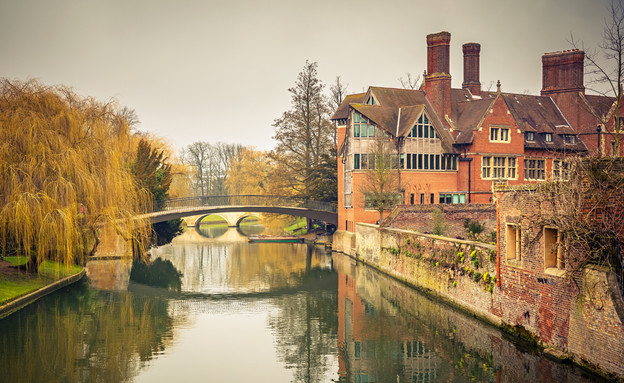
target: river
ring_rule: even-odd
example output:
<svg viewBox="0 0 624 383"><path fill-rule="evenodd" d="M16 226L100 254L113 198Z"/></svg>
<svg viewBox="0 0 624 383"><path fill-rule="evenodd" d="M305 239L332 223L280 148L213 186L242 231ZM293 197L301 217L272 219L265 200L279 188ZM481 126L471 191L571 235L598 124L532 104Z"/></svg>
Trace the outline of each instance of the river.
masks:
<svg viewBox="0 0 624 383"><path fill-rule="evenodd" d="M129 281L131 263L127 261L94 261L87 264L91 280L68 287L46 297L0 321L0 382L332 382L453 382L476 381L507 382L588 382L597 380L575 367L554 362L509 340L497 329L435 301L422 294L343 255L305 244L248 243L245 236L235 229L202 228L190 229L168 245L152 250L152 258L169 259L182 274L180 291L150 287Z"/></svg>

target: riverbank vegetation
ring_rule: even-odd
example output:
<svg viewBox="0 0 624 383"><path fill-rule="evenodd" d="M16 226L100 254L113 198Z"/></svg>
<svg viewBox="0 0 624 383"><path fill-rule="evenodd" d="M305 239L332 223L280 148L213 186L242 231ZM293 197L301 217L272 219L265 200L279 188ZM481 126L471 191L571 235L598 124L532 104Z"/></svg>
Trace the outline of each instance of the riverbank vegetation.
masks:
<svg viewBox="0 0 624 383"><path fill-rule="evenodd" d="M5 257L4 261L0 261L0 306L19 297L35 291L57 280L80 273L83 269L81 266L75 265L62 264L50 261L44 261L39 267L39 273L34 276L17 268L24 265L29 261L29 257L21 257L12 256Z"/></svg>
<svg viewBox="0 0 624 383"><path fill-rule="evenodd" d="M138 119L133 111L119 106L115 101L103 102L77 94L73 89L63 86L47 86L35 81L20 82L0 79L0 173L4 178L0 188L0 256L23 256L29 258L23 267L31 272L37 272L45 260L68 264L84 264L87 257L94 254L99 243L98 232L104 226L113 227L116 233L135 245L135 254L142 255L150 242L151 226L136 217L152 210L154 202L162 203L172 182L171 168L161 142L135 130Z"/></svg>

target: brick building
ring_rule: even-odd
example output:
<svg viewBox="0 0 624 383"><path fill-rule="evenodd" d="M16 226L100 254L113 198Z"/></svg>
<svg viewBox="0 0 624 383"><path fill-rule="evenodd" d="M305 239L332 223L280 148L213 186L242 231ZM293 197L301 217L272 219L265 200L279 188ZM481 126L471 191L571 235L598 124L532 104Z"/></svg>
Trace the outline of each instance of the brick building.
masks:
<svg viewBox="0 0 624 383"><path fill-rule="evenodd" d="M392 142L394 164L401 183L396 197L408 205L423 204L488 203L492 198L493 184L514 185L567 177L565 157L601 153L611 155L615 117L614 99L602 96L586 95L583 80L584 52L578 50L550 53L543 55L543 87L540 95L503 93L499 82L496 92L482 91L479 78L480 45L476 43L463 44L464 76L461 90L452 88L449 66L450 34L445 32L427 35L427 68L422 87L417 90L371 87L366 92L347 96L333 116L338 136L338 196L339 230L354 231L355 222L375 223L379 217L379 212L366 207L365 196L368 170L372 167L371 153L376 139Z"/></svg>

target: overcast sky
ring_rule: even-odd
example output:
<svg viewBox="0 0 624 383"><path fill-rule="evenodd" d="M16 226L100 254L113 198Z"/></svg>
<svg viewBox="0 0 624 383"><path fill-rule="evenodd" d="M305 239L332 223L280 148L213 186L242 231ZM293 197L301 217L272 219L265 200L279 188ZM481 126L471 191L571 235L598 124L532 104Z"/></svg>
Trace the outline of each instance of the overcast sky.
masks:
<svg viewBox="0 0 624 383"><path fill-rule="evenodd" d="M407 72L420 76L426 67L426 35L444 30L451 33L451 71L453 87L461 87L463 75L461 45L467 42L481 43L481 82L484 89L497 80L501 81L503 91L538 93L541 87L541 54L570 48L570 33L594 49L600 41L609 0L528 0L524 1L452 0L423 1L409 0L358 1L344 0L209 0L205 1L123 0L0 0L0 77L23 80L35 78L49 85L62 84L74 87L78 92L104 101L114 98L122 105L135 109L141 121L141 129L166 138L177 148L199 141L240 143L267 150L273 147L273 121L291 106L289 90L307 60L318 62L319 77L328 87L338 75L347 84L349 93L360 92L369 86L400 87L399 79Z"/></svg>

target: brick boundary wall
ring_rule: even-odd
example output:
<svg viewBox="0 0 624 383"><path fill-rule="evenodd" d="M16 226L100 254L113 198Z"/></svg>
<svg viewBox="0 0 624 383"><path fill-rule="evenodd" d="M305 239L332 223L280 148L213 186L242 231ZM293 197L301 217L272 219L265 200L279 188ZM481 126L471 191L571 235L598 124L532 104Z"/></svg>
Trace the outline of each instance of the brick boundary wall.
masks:
<svg viewBox="0 0 624 383"><path fill-rule="evenodd" d="M497 259L496 250L497 246L392 228L380 228L375 225L357 223L355 235L355 255L356 259L489 322L520 335L531 337L551 355L572 360L581 365L612 378L624 379L624 302L613 284L614 274L597 268L586 269L581 278L584 287L581 292L575 291L570 282L557 277L522 268L509 266L504 260ZM537 259L526 259L526 265L535 268L543 267ZM500 276L496 270L496 262L500 262ZM475 252L474 260L470 255ZM485 281L486 272L489 280Z"/></svg>
<svg viewBox="0 0 624 383"><path fill-rule="evenodd" d="M416 231L424 233L433 233L433 213L436 209L440 209L444 215L444 222L447 227L446 236L458 239L469 239L468 234L464 226L464 221L467 219L476 220L485 227L479 238L487 243L496 239L492 237L492 232L496 232L496 209L494 204L440 204L438 205L401 205L396 207L382 225L384 226Z"/></svg>

